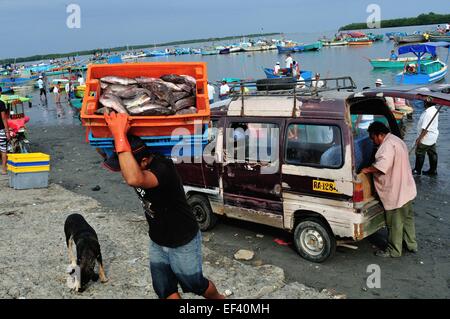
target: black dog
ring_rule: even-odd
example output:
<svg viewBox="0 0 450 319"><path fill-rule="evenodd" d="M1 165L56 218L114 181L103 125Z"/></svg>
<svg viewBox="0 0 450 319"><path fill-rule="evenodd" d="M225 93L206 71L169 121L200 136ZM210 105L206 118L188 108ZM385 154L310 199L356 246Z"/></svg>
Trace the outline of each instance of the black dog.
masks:
<svg viewBox="0 0 450 319"><path fill-rule="evenodd" d="M80 282L77 282L74 289L80 292L84 290L87 283L91 280L96 281L100 278L101 282L107 282L103 266L101 252L96 232L87 222L81 214L70 214L65 221L64 230L66 239L66 243L69 251L69 256L72 267L79 266L81 277ZM99 274L94 273L95 261L97 261L99 265ZM75 244L77 253L76 260L73 254L73 244Z"/></svg>

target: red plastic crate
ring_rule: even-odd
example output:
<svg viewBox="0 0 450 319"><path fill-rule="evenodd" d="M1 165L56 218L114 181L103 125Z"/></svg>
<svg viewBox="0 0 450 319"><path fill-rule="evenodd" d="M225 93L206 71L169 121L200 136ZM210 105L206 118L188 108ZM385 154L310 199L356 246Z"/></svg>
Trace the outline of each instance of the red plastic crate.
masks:
<svg viewBox="0 0 450 319"><path fill-rule="evenodd" d="M193 114L162 116L129 116L131 124L130 133L139 136L160 136L171 135L173 130L177 128L186 128L191 134L195 133L194 124L200 125L209 123L210 117L210 107L207 92L207 70L206 63L202 62L150 62L148 63L102 64L89 65L87 71L86 88L81 110L81 114L82 124L90 129L94 137L112 137L103 116L94 113L99 107L99 100L101 88L99 79L105 76L119 76L133 78L144 76L158 78L163 75L168 74L189 75L195 78L197 83L196 88L196 105L198 112Z"/></svg>

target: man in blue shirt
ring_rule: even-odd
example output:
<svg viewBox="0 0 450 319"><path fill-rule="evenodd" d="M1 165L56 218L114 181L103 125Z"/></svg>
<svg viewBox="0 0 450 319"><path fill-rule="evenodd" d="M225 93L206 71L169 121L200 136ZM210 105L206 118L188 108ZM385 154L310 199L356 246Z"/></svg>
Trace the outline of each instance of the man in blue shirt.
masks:
<svg viewBox="0 0 450 319"><path fill-rule="evenodd" d="M394 61L398 59L398 56L396 55L394 50L391 50L390 60L393 60Z"/></svg>

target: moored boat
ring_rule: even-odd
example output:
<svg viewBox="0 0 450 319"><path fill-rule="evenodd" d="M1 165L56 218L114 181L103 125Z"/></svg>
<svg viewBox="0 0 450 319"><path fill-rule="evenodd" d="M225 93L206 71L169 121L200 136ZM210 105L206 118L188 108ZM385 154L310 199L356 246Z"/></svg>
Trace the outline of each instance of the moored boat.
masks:
<svg viewBox="0 0 450 319"><path fill-rule="evenodd" d="M418 57L401 57L396 60L391 60L387 58L369 59L370 64L375 68L400 68L400 69L405 67L405 64L412 63L416 63L418 59L416 58ZM421 60L425 62L427 61L431 61L431 57L426 59Z"/></svg>
<svg viewBox="0 0 450 319"><path fill-rule="evenodd" d="M275 75L274 73L274 69L272 68L263 68L263 70L266 76L266 78L270 79L277 78L285 78L292 77L292 74L286 75L286 72L283 72L288 70L286 69L280 69L280 70L282 73L278 75ZM301 69L300 74L301 78L304 80L311 80L312 76L312 71L302 70Z"/></svg>
<svg viewBox="0 0 450 319"><path fill-rule="evenodd" d="M421 42L425 40L424 35L422 34L410 34L412 35L400 36L394 36L394 41L397 43L410 43Z"/></svg>
<svg viewBox="0 0 450 319"><path fill-rule="evenodd" d="M447 73L447 65L443 62L437 59L436 52L437 47L443 47L450 48L450 43L444 42L428 42L423 44L401 46L398 50L399 55L403 54L412 53L417 57L418 61L414 64L408 64L405 70L396 75L395 82L401 84L428 84L437 82L443 79ZM426 53L436 58L432 60L424 62L422 58Z"/></svg>

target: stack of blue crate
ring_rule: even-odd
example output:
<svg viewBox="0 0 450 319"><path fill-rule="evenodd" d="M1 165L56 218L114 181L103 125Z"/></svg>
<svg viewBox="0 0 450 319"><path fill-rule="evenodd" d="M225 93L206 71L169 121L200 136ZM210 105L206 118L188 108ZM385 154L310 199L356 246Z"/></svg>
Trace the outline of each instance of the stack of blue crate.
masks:
<svg viewBox="0 0 450 319"><path fill-rule="evenodd" d="M199 135L184 135L162 136L140 136L140 137L152 151L168 157L172 155L179 156L201 156L205 147L208 142L208 125L204 124L203 134ZM114 150L114 143L113 138L95 138L90 131L88 137L89 143L92 147L101 149L106 154L109 156Z"/></svg>

